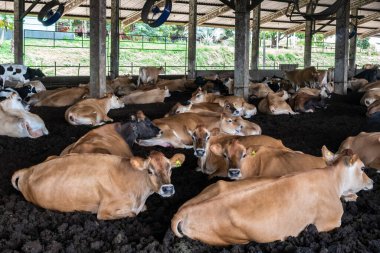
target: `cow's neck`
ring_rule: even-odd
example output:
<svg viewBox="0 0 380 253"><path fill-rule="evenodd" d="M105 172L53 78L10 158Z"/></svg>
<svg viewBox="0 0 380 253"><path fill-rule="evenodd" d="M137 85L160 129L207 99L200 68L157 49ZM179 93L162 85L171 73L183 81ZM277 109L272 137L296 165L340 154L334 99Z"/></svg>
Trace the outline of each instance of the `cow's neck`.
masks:
<svg viewBox="0 0 380 253"><path fill-rule="evenodd" d="M348 190L346 184L350 181L349 178L350 177L349 172L349 171L351 171L346 168L342 167L342 165L335 165L332 169L331 166L328 166L327 169L328 173L330 173L329 178L335 182L333 184L335 189L334 189L337 194L337 196L342 196L344 192L346 192Z"/></svg>
<svg viewBox="0 0 380 253"><path fill-rule="evenodd" d="M101 108L104 108L106 114L107 113L108 113L111 108L111 98L107 97L106 98L102 98L98 100L98 103Z"/></svg>

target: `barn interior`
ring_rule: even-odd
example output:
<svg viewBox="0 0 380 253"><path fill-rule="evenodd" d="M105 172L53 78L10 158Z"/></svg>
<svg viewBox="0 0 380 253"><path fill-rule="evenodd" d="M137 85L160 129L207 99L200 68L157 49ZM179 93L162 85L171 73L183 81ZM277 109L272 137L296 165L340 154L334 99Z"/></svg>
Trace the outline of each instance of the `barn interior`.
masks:
<svg viewBox="0 0 380 253"><path fill-rule="evenodd" d="M39 207L27 201L20 192L12 188L11 175L18 170L42 163L49 157L59 155L64 149L94 128L90 126L74 126L67 123L64 116L68 106L57 108L47 106L33 107L29 110L41 117L50 133L37 139L0 136L0 222L0 248L2 252L380 252L380 200L379 187L380 177L374 168L366 168L365 172L374 182L373 189L359 192L356 201L342 203L344 211L340 226L328 232L319 232L314 225L309 225L297 236L269 243L252 242L222 247L212 246L187 237L179 238L174 235L170 226L172 217L183 204L197 195L208 186L220 180L232 181L221 177L209 178L207 174L197 171L197 159L194 155L194 150L159 146L145 147L134 144L132 150L134 155L145 157L154 149L170 157L177 153L185 153L186 159L180 168L173 169L172 180L176 192L172 198L164 198L155 193L146 200L147 210L135 216L109 221L98 220L95 214L84 212L60 212ZM281 140L287 148L320 157L323 144L333 152L337 152L341 143L348 137L357 135L361 132L380 132L380 111L370 117L366 116L367 108L360 103L363 94L348 88L352 77L364 71L355 61L357 39L379 35L380 2L372 0L293 0L172 0L172 9L166 23L185 25L188 30L186 75L188 79L214 74L234 79L233 95L245 98L249 103L258 107L261 99L252 97L249 88L251 82L261 81L264 77L281 76L293 66L285 66L281 69L259 69L259 54L260 30L276 30L287 36L299 31L305 33L304 68L311 66L313 34L322 34L328 36L335 35L335 46L334 83L334 92L327 101L327 106L314 112L288 115L266 115L260 112L247 120L260 125L263 134ZM145 1L131 0L59 0L65 7L64 16L68 18L82 18L90 21L90 76L47 76L40 79L48 90L63 86L72 87L82 83L88 83L90 97L97 98L103 97L107 90L107 82L120 76L119 62L120 52L120 27L141 22L141 14ZM232 70L199 70L196 65L197 47L197 26L233 28L235 32L234 66ZM50 0L2 0L0 4L0 13L14 13L14 64L23 64L25 56L23 18L27 15L37 15ZM178 102L185 103L191 98L194 88L182 92L174 91L163 103L131 104L119 109L110 110L109 117L116 122L126 122L135 111L142 110L150 120L162 118ZM106 67L106 21L111 21L110 66ZM179 75L159 75L163 79L176 79ZM290 18L291 6L298 6L300 13L294 12ZM162 9L166 1L153 1Z"/></svg>

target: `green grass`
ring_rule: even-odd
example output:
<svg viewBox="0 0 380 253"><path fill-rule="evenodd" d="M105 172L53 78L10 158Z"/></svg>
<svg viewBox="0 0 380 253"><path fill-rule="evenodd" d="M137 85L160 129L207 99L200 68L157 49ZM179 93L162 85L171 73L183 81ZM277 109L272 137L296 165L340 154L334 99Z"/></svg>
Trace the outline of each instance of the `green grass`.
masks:
<svg viewBox="0 0 380 253"><path fill-rule="evenodd" d="M25 65L32 66L45 66L41 69L48 75L89 75L89 67L90 63L89 50L89 39L76 38L75 40L61 40L54 42L52 40L26 39L25 54ZM139 66L166 66L166 74L185 74L187 62L186 45L186 41L179 41L172 43L161 38L148 41L143 41L135 39L123 40L120 45L120 72L123 74L131 73L137 75ZM234 61L234 47L221 44L215 45L211 45L197 44L197 69L233 69ZM298 48L284 49L266 48L266 57L265 61L268 69L279 64L296 64L303 65L303 47L296 47ZM314 48L312 55L312 65L317 66L322 69L329 67L334 65L334 53L332 49L325 50L321 48ZM363 52L358 50L356 63L360 66L366 63L377 63L379 55L375 50ZM1 63L8 63L13 62L13 56L11 49L10 41L5 41L0 48L0 55ZM260 69L263 62L262 55L262 49L260 49ZM109 57L106 64L109 65Z"/></svg>

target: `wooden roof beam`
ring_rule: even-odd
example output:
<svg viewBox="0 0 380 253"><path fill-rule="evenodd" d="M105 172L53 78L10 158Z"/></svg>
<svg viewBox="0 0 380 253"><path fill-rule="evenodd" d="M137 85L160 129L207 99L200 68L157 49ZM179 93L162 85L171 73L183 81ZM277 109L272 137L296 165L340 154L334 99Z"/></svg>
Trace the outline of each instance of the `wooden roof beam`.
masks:
<svg viewBox="0 0 380 253"><path fill-rule="evenodd" d="M67 14L68 13L73 10L79 6L83 3L87 1L85 0L70 0L65 3L65 6L63 15Z"/></svg>
<svg viewBox="0 0 380 253"><path fill-rule="evenodd" d="M229 6L225 5L221 6L214 9L213 9L204 15L198 18L197 21L197 25L200 25L214 18L227 12L232 9Z"/></svg>
<svg viewBox="0 0 380 253"><path fill-rule="evenodd" d="M375 35L380 33L380 28L377 28L377 29L363 33L358 36L362 39Z"/></svg>
<svg viewBox="0 0 380 253"><path fill-rule="evenodd" d="M265 16L260 19L260 25L263 24L270 22L280 17L285 15L288 8L289 7L285 7L275 12ZM299 5L300 8L305 7L309 1L310 0L300 0Z"/></svg>

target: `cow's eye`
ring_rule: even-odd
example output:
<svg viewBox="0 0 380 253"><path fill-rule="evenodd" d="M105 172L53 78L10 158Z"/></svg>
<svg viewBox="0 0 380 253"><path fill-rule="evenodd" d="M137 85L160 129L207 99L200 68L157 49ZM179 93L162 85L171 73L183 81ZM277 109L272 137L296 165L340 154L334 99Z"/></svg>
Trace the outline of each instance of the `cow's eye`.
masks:
<svg viewBox="0 0 380 253"><path fill-rule="evenodd" d="M223 153L223 157L226 158L227 158L227 154L225 153Z"/></svg>
<svg viewBox="0 0 380 253"><path fill-rule="evenodd" d="M246 157L246 153L244 153L243 155L242 153L242 158L245 158Z"/></svg>
<svg viewBox="0 0 380 253"><path fill-rule="evenodd" d="M16 99L21 102L21 99L19 98L20 99Z"/></svg>
<svg viewBox="0 0 380 253"><path fill-rule="evenodd" d="M148 174L151 175L153 175L154 174L152 169L149 168L148 170Z"/></svg>
<svg viewBox="0 0 380 253"><path fill-rule="evenodd" d="M197 93L196 97L200 97L202 95L198 94Z"/></svg>
<svg viewBox="0 0 380 253"><path fill-rule="evenodd" d="M208 136L206 136L206 140L209 140L210 137Z"/></svg>
<svg viewBox="0 0 380 253"><path fill-rule="evenodd" d="M227 122L232 123L232 119L228 119Z"/></svg>
<svg viewBox="0 0 380 253"><path fill-rule="evenodd" d="M174 113L178 114L181 112L179 111L177 111Z"/></svg>

